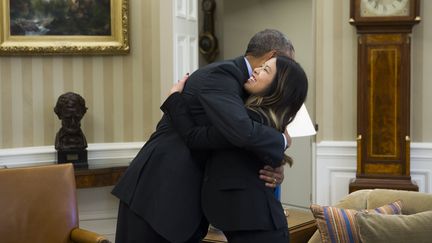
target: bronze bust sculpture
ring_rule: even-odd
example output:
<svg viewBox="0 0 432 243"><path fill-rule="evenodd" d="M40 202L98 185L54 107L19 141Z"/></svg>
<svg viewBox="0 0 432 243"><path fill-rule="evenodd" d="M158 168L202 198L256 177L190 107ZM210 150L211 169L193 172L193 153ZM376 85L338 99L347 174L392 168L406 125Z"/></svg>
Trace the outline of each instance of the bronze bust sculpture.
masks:
<svg viewBox="0 0 432 243"><path fill-rule="evenodd" d="M73 162L75 167L87 167L87 141L81 129L81 120L88 109L85 105L85 100L78 94L72 92L63 93L58 99L54 111L55 113L62 122L62 126L56 135L55 142L55 148L58 152L58 163Z"/></svg>

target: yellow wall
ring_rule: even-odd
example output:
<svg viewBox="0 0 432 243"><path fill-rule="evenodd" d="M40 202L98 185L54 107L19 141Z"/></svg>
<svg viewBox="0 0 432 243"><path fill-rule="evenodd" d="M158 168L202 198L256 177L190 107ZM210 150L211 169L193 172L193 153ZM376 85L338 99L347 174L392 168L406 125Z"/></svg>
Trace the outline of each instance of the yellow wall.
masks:
<svg viewBox="0 0 432 243"><path fill-rule="evenodd" d="M168 42L160 42L160 27L161 21L160 8L170 7L170 1L148 0L137 1L129 0L129 24L131 48L130 54L123 56L58 56L42 57L38 56L26 57L0 57L0 148L8 148L51 145L54 143L54 137L60 126L60 121L54 114L53 109L58 96L68 91L77 92L85 98L88 111L82 121L82 128L89 143L127 142L132 141L145 141L154 129L155 123L160 117L159 107L161 90L160 69L161 56L160 49L171 49L160 45L172 44Z"/></svg>
<svg viewBox="0 0 432 243"><path fill-rule="evenodd" d="M221 52L219 59L230 58L243 53L248 40L255 32L264 28L276 28L287 34L296 47L296 58L304 67L310 80L311 88L308 94L307 105L312 117L319 125L319 131L317 135L317 141L355 141L356 136L357 102L357 36L355 27L349 24L349 13L350 1L344 0L313 0L309 1L289 0L274 0L270 1L256 0L243 0L231 1L217 1L218 6L224 10L216 15L216 32L220 40ZM413 142L432 142L432 126L430 122L432 118L432 113L426 104L432 103L432 98L429 94L432 84L429 80L432 75L432 69L428 68L432 62L432 56L425 53L432 53L432 17L424 13L432 12L432 1L421 0L421 13L422 21L413 28L412 41L412 59L411 136ZM303 19L312 11L313 13L308 20Z"/></svg>
<svg viewBox="0 0 432 243"><path fill-rule="evenodd" d="M348 23L349 17L349 9L350 1L342 0L335 0L329 1L317 0L315 7L315 24L316 28L315 51L316 95L316 118L320 128L317 138L318 141L325 140L346 140L353 141L356 137L356 105L357 101L356 86L357 45L356 40L356 29Z"/></svg>
<svg viewBox="0 0 432 243"><path fill-rule="evenodd" d="M412 61L411 98L411 136L415 142L432 142L432 111L431 107L432 101L432 97L431 93L432 89L432 21L432 1L426 0L421 0L421 9L420 14L422 21L418 25L414 27L412 41Z"/></svg>
<svg viewBox="0 0 432 243"><path fill-rule="evenodd" d="M315 47L316 97L316 117L320 127L320 131L318 135L318 140L343 140L354 141L356 137L356 121L357 89L356 85L357 73L357 36L355 28L348 23L349 17L349 1L343 0L315 0L315 6L316 15L315 19L316 31ZM432 142L432 112L428 104L432 104L432 97L430 93L432 86L430 79L432 75L432 56L427 53L432 53L432 16L428 13L432 13L432 1L421 0L421 13L422 21L413 28L412 43L411 108L411 136L413 142Z"/></svg>
<svg viewBox="0 0 432 243"><path fill-rule="evenodd" d="M0 148L9 148L33 146L53 145L54 137L60 126L60 122L54 114L53 109L58 96L67 91L73 91L81 94L86 100L89 109L82 121L82 127L89 143L145 141L153 130L160 116L159 105L164 98L172 77L172 46L170 42L172 23L169 10L174 1L168 0L129 0L129 9L131 53L125 56L21 57L0 57ZM308 72L313 88L307 101L313 116L320 127L317 140L354 141L356 136L356 71L357 49L355 28L348 23L349 15L349 0L312 0L312 28L308 22L295 22L296 16L286 16L284 9L267 9L269 1L258 0L242 1L242 6L235 1L219 1L226 11L239 11L245 13L249 4L258 4L259 8L255 7L252 15L245 15L243 22L255 28L263 28L261 18L256 18L270 13L274 16L280 16L280 21L269 27L280 28L292 28L296 31L311 31L310 35L312 39L296 39L296 33L287 33L297 46L298 58ZM432 67L432 22L432 1L421 0L421 23L414 27L412 38L412 61L411 134L413 142L432 142L432 113L429 106L432 102L432 97L429 93L432 89ZM231 31L223 33L224 40L220 40L225 54L235 47L235 53L242 54L246 43L237 41L239 37L253 34L253 29L238 29L239 23L215 18L221 24L228 26ZM295 9L297 0L271 0L273 6L286 6ZM299 8L298 15L303 14Z"/></svg>
<svg viewBox="0 0 432 243"><path fill-rule="evenodd" d="M218 31L221 32L220 41L222 49L218 59L227 59L242 55L245 53L248 42L255 33L266 28L276 29L286 34L288 38L292 41L296 51L295 59L301 64L308 76L309 82L309 89L306 103L313 118L314 116L315 91L313 47L313 8L312 0L274 0L270 1L256 0L239 0L233 1L225 0L219 7L223 8L220 14L217 26Z"/></svg>

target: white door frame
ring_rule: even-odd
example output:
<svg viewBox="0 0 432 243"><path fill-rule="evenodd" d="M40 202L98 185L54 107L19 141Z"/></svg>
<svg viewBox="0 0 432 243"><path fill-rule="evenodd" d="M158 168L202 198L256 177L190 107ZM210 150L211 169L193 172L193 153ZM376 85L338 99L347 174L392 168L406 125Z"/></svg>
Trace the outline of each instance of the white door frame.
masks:
<svg viewBox="0 0 432 243"><path fill-rule="evenodd" d="M198 67L198 0L175 0L173 8L173 52L174 56L173 60L174 74L174 80L180 79L184 74L194 72Z"/></svg>

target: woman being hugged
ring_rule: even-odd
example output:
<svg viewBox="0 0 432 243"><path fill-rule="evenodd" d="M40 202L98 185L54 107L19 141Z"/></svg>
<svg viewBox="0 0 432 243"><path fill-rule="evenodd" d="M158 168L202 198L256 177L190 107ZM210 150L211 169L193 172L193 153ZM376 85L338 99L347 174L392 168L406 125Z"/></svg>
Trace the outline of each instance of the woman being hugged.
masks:
<svg viewBox="0 0 432 243"><path fill-rule="evenodd" d="M188 108L182 100L181 91L186 81L186 77L173 87L170 95L161 108L170 118L172 124L190 149L210 149L204 175L202 190L202 205L204 213L211 224L224 232L230 243L289 242L289 237L287 224L282 205L275 197L272 189L265 186L264 182L257 177L258 172L266 163L252 152L239 148L226 147L220 146L223 136L213 127L198 127L188 114ZM285 131L286 127L294 118L307 96L308 84L306 74L299 64L290 58L279 56L270 59L261 66L253 70L253 75L244 83L244 88L250 95L245 103L249 116L263 125L272 126L281 132ZM281 163L292 165L292 159L286 156ZM213 147L214 141L218 141L219 148Z"/></svg>

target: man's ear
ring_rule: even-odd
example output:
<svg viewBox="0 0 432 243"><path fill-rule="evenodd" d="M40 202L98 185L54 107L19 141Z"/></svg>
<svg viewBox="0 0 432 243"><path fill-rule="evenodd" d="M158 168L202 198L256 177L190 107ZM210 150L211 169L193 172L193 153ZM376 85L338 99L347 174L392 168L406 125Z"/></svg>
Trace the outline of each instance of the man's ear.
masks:
<svg viewBox="0 0 432 243"><path fill-rule="evenodd" d="M265 59L266 61L274 57L276 57L276 52L277 54L276 50L272 50L264 54Z"/></svg>

